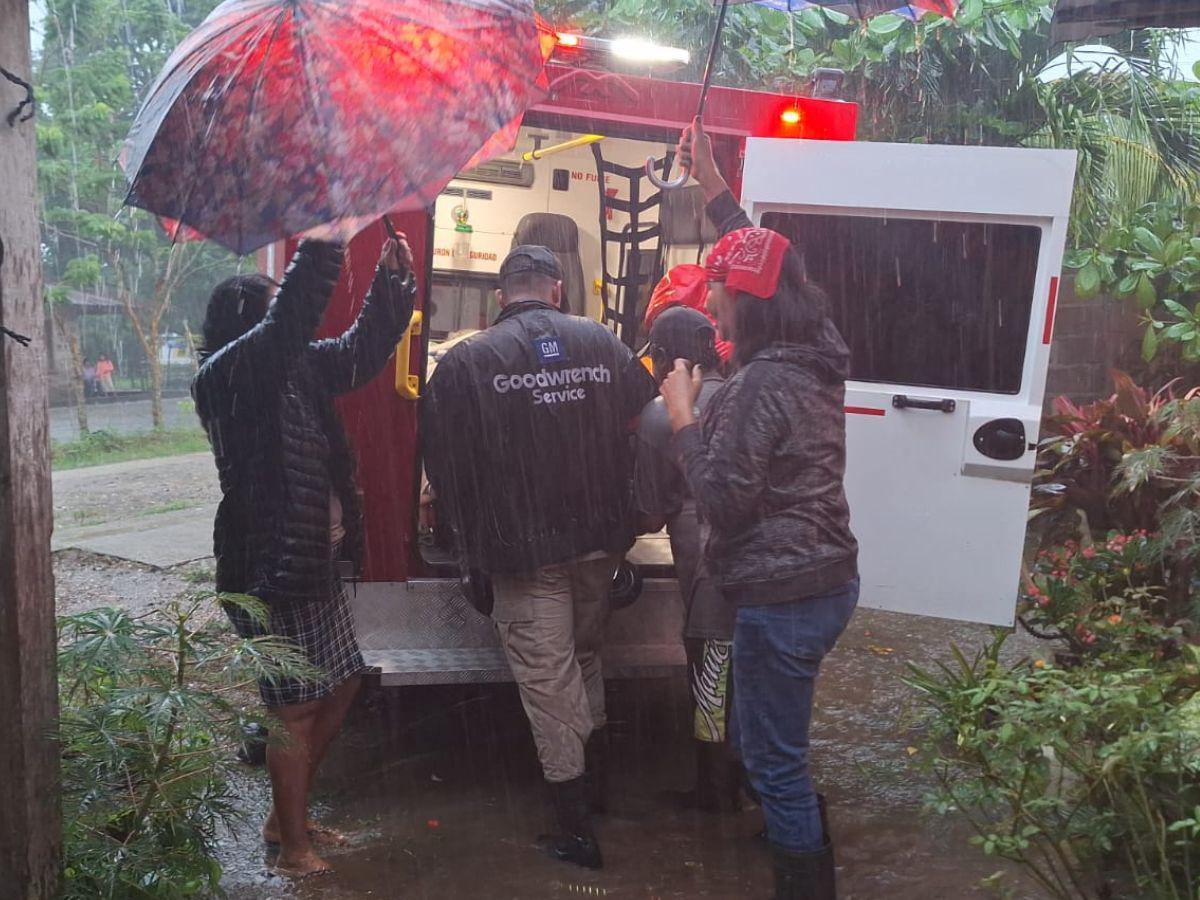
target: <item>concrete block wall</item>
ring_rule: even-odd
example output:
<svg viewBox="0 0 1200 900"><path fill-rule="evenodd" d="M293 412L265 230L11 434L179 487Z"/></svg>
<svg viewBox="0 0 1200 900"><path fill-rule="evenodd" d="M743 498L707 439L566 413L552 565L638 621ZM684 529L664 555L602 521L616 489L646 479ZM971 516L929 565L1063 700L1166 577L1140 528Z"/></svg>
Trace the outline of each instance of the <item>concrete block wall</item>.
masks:
<svg viewBox="0 0 1200 900"><path fill-rule="evenodd" d="M1059 297L1048 374L1045 409L1049 411L1055 398L1063 394L1075 402L1089 402L1112 394L1111 370L1115 368L1127 370L1139 364L1142 333L1135 304L1130 301L1099 296L1089 299L1077 298L1072 278L1064 274Z"/></svg>

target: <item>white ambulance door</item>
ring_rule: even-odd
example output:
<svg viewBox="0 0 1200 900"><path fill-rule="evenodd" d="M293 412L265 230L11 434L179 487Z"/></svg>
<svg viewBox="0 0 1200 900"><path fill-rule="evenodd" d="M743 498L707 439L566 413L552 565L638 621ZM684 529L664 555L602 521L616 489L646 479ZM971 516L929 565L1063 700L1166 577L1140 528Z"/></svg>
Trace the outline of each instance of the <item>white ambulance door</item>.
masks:
<svg viewBox="0 0 1200 900"><path fill-rule="evenodd" d="M805 255L810 278L824 289L853 357L847 389L847 489L853 528L859 540L863 606L1000 625L1013 623L1056 299L1075 169L1074 151L750 139L746 154L742 200L753 221L788 234Z"/></svg>

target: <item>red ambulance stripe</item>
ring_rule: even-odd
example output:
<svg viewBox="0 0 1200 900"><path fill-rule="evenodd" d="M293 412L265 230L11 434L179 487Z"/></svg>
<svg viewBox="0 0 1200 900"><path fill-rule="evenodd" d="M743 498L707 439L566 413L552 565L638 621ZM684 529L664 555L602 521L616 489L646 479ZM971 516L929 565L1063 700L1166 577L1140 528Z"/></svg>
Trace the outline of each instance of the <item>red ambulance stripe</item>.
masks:
<svg viewBox="0 0 1200 900"><path fill-rule="evenodd" d="M1049 345L1052 340L1059 287L1059 277L1051 277L1050 290L1043 335L1043 344Z"/></svg>
<svg viewBox="0 0 1200 900"><path fill-rule="evenodd" d="M874 416L881 417L886 415L886 410L874 408L846 406L844 411L848 414Z"/></svg>

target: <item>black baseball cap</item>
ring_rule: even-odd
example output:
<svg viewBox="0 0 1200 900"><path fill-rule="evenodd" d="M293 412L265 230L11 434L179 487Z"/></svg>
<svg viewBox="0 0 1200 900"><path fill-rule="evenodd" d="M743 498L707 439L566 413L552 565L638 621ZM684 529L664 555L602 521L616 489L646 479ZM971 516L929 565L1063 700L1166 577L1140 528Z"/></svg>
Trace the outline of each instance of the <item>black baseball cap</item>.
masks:
<svg viewBox="0 0 1200 900"><path fill-rule="evenodd" d="M501 265L498 276L502 280L512 275L529 272L545 275L557 281L563 280L563 272L555 254L545 246L537 245L519 245L512 248Z"/></svg>
<svg viewBox="0 0 1200 900"><path fill-rule="evenodd" d="M667 308L656 318L648 336L648 341L639 354L644 356L653 347L661 348L670 359L682 358L694 362L710 359L715 353L715 328L706 316L694 309L682 305Z"/></svg>

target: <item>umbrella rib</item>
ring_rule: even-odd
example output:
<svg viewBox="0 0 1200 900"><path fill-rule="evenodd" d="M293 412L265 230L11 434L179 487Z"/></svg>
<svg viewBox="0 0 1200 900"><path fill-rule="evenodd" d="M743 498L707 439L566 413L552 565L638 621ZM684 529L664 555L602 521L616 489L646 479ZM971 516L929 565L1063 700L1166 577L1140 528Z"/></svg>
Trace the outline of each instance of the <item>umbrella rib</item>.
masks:
<svg viewBox="0 0 1200 900"><path fill-rule="evenodd" d="M192 179L189 184L178 220L185 222L192 198L199 184L197 180ZM244 239L242 220L239 208L238 225L238 238L236 242L236 255L243 255ZM239 167L237 174L239 190L239 197L245 197L244 183L244 171ZM284 17L280 14L276 18L270 41L272 45ZM260 77L267 58L265 54L263 60L260 64ZM203 233L203 228L199 227L199 223L189 223ZM261 76L255 87L256 92L261 82ZM243 60L239 65L239 69L245 64ZM251 105L254 99L252 94ZM234 80L231 76L230 83ZM247 121L251 120L247 115Z"/></svg>
<svg viewBox="0 0 1200 900"><path fill-rule="evenodd" d="M265 80L267 64L272 50L287 16L287 10L281 10L277 16L257 71L253 88L250 93L246 122L253 122L253 114L257 106L259 94ZM245 188L245 173L244 168L239 167L238 173L239 195L239 206L244 202L247 195ZM239 252L245 243L244 219L239 208L238 223L238 240Z"/></svg>
<svg viewBox="0 0 1200 900"><path fill-rule="evenodd" d="M315 119L330 135L332 125L322 113L319 105L315 102L317 82L311 69L311 60L307 46L307 39L309 35L309 27L308 16L302 14L302 4L295 3L293 19L297 27L297 50L304 73L307 99ZM332 179L336 176L331 173L326 143L322 141L321 152L323 167L327 181L328 195L326 199L327 212L333 212L332 198L335 193ZM333 221L332 217L324 221Z"/></svg>
<svg viewBox="0 0 1200 900"><path fill-rule="evenodd" d="M168 73L165 69L151 88L138 114L135 118L135 124L155 99L167 86L170 81L170 75L179 70L179 64ZM227 33L243 26L252 16L246 16L246 18L225 24L217 30L196 49L198 53L201 48L209 48ZM176 90L176 97L180 96L201 73L217 54L211 52L208 58L200 65L184 81ZM170 104L168 104L164 117L170 112ZM147 149L143 156L143 160L148 153L150 145L147 145Z"/></svg>

